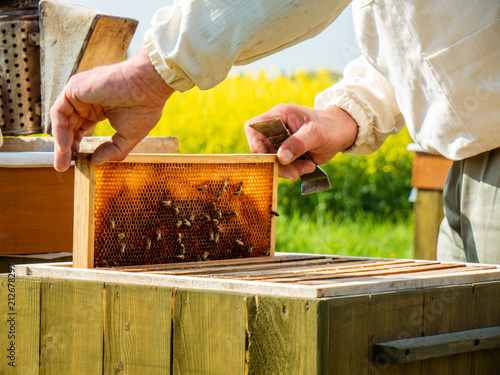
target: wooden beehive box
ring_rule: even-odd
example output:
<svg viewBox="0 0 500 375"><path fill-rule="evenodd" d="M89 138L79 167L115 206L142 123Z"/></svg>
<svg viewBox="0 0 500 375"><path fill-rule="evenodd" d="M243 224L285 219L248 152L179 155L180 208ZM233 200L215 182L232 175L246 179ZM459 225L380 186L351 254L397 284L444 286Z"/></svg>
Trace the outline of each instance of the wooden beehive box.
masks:
<svg viewBox="0 0 500 375"><path fill-rule="evenodd" d="M161 265L121 267L109 270L71 268L71 264L16 266L15 282L3 275L0 291L0 317L6 322L10 313L16 313L14 354L20 373L91 374L107 374L111 373L256 375L275 374L299 375L352 374L497 374L500 367L500 270L498 266L426 261L328 256L306 254L282 254L277 256ZM8 324L0 325L0 345L8 349ZM8 288L15 288L14 311L8 311ZM16 373L14 369L7 367L5 374Z"/></svg>
<svg viewBox="0 0 500 375"><path fill-rule="evenodd" d="M0 256L23 256L29 254L60 253L71 253L73 244L74 190L74 167L72 166L65 172L56 172L53 166L54 140L50 137L20 137L4 139L0 152ZM146 137L134 149L131 153L179 153L178 137ZM109 141L111 137L84 137L79 148L86 152L93 152L95 148L104 142ZM16 263L24 263L18 257ZM0 270L2 270L2 262L0 258ZM9 262L15 261L9 258Z"/></svg>
<svg viewBox="0 0 500 375"><path fill-rule="evenodd" d="M273 255L277 185L277 163L275 155L147 155L130 155L122 162L109 162L97 167L90 164L88 155L80 155L75 165L75 194L73 262L75 267L84 268L123 266L266 256Z"/></svg>

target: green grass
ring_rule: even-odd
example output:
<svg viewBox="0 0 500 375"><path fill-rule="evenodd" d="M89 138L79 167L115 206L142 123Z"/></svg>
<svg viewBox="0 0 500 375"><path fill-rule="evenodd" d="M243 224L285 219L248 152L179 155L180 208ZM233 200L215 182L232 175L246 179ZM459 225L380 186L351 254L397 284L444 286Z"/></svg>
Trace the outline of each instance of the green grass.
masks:
<svg viewBox="0 0 500 375"><path fill-rule="evenodd" d="M379 217L359 216L354 220L324 217L315 220L294 213L291 217L281 216L277 218L276 243L276 251L285 252L311 253L371 257L396 258L413 259L413 217L395 220L384 220Z"/></svg>

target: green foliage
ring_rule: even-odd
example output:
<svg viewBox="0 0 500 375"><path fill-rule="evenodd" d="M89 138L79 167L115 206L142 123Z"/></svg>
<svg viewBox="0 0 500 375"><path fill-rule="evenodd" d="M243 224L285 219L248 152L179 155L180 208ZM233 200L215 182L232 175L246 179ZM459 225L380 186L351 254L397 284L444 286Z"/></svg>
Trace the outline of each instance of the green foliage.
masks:
<svg viewBox="0 0 500 375"><path fill-rule="evenodd" d="M391 220L384 220L371 214L359 215L353 220L334 218L330 214L320 219L313 219L295 212L291 217L282 216L278 217L276 231L276 250L282 252L305 252L309 253L375 257L412 259L413 255L413 222L412 215L405 219Z"/></svg>
<svg viewBox="0 0 500 375"><path fill-rule="evenodd" d="M376 216L393 219L406 218L410 215L412 207L408 200L410 191L412 154L406 151L406 145L411 142L410 138L405 129L403 133L389 138L381 149L370 155L362 155L340 154L323 166L329 177L332 186L332 190L305 196L300 196L300 182L291 183L284 180L279 184L280 211L289 216L298 211L314 218L323 216L325 212L341 218L356 219L360 213L370 213Z"/></svg>

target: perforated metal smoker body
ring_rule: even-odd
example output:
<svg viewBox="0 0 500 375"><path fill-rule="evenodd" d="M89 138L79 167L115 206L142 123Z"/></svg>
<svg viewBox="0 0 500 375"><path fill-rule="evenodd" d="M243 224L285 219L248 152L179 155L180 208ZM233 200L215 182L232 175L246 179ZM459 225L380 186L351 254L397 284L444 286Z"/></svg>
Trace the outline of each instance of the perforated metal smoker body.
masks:
<svg viewBox="0 0 500 375"><path fill-rule="evenodd" d="M10 1L0 4L0 122L0 127L3 135L13 136L37 133L41 133L41 126L40 107L41 103L40 72L40 31L38 15L38 1Z"/></svg>
<svg viewBox="0 0 500 375"><path fill-rule="evenodd" d="M273 255L275 218L271 212L276 210L277 178L277 164L275 155L132 155L122 162L111 162L95 168L85 159L77 160L75 173L74 266L86 268L212 260Z"/></svg>

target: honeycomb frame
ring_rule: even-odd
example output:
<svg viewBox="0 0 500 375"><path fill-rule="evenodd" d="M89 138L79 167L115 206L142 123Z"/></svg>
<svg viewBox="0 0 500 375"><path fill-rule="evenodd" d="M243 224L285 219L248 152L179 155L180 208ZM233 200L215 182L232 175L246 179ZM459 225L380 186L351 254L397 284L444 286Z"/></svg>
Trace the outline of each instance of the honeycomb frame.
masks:
<svg viewBox="0 0 500 375"><path fill-rule="evenodd" d="M103 268L122 266L159 264L269 256L274 255L278 165L276 155L249 154L209 155L135 154L120 162L109 162L97 167L90 164L90 154L80 154L75 163L75 196L73 250L73 266L80 268Z"/></svg>

